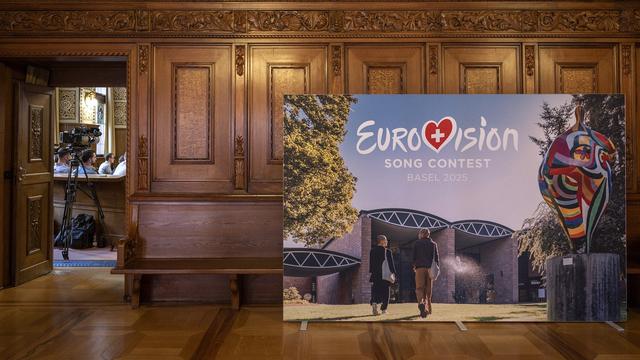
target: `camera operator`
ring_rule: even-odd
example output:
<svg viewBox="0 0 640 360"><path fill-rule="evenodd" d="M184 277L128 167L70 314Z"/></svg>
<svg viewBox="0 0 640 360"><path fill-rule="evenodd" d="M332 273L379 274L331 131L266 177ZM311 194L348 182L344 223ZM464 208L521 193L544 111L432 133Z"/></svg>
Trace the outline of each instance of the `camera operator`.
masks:
<svg viewBox="0 0 640 360"><path fill-rule="evenodd" d="M96 155L94 151L90 149L86 149L82 151L80 158L83 166L80 166L77 171L78 171L78 175L91 174L97 174L96 170L93 166L96 160Z"/></svg>
<svg viewBox="0 0 640 360"><path fill-rule="evenodd" d="M57 153L57 161L54 165L54 174L64 174L68 173L70 168L69 163L71 155L69 150L64 148L60 148Z"/></svg>

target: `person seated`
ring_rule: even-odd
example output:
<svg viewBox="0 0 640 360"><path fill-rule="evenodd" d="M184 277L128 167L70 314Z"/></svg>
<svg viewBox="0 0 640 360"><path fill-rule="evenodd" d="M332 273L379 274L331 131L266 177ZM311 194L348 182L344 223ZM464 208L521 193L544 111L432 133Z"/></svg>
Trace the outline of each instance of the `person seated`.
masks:
<svg viewBox="0 0 640 360"><path fill-rule="evenodd" d="M55 156L57 157L56 162L54 165L54 174L67 174L70 168L69 162L71 157L68 149L60 148Z"/></svg>
<svg viewBox="0 0 640 360"><path fill-rule="evenodd" d="M123 158L121 162L117 165L116 169L113 171L112 175L117 176L122 176L126 175L126 162L127 156L126 151L122 157Z"/></svg>
<svg viewBox="0 0 640 360"><path fill-rule="evenodd" d="M112 166L115 161L115 156L111 153L107 153L105 156L105 160L100 166L98 172L99 174L110 175L114 172L113 171Z"/></svg>
<svg viewBox="0 0 640 360"><path fill-rule="evenodd" d="M96 160L96 155L94 151L90 149L85 149L81 154L80 158L82 165L78 169L78 175L91 174L97 174L97 172L93 166Z"/></svg>

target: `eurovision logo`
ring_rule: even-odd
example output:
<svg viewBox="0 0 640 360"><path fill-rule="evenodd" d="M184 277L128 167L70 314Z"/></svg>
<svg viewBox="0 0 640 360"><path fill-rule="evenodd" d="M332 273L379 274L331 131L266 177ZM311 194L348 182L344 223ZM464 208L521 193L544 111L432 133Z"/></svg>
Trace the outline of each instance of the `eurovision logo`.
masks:
<svg viewBox="0 0 640 360"><path fill-rule="evenodd" d="M518 152L518 130L507 128L501 130L497 128L487 128L487 120L481 115L480 120L480 127L459 128L455 119L451 116L446 116L437 121L429 120L424 123L421 129L415 128L408 129L403 127L393 128L380 128L371 130L376 124L375 120L368 120L359 125L357 129L358 140L356 146L357 152L362 155L370 154L377 150L381 152L390 151L414 152L419 151L423 145L437 154L453 140L455 151L464 152L476 147L480 151L507 151L510 145L514 150Z"/></svg>
<svg viewBox="0 0 640 360"><path fill-rule="evenodd" d="M446 145L452 138L451 134L454 134L457 128L456 121L451 117L444 117L437 123L431 119L424 124L422 132L426 145L436 152L440 152L440 149Z"/></svg>

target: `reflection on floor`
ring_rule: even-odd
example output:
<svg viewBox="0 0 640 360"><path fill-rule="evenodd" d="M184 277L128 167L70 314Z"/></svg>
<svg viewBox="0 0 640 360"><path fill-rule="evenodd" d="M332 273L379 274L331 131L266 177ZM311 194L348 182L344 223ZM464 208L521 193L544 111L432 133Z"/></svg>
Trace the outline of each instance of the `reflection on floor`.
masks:
<svg viewBox="0 0 640 360"><path fill-rule="evenodd" d="M117 252L115 251L110 251L110 247L99 248L97 247L91 247L93 248L81 249L69 249L69 260L116 260ZM62 250L54 248L54 260L62 260Z"/></svg>
<svg viewBox="0 0 640 360"><path fill-rule="evenodd" d="M121 301L123 277L110 275L108 269L63 269L16 288L0 290L0 358L101 359L239 359L462 359L511 359L515 358L538 359L640 359L640 312L630 311L630 321L622 324L627 330L621 334L604 324L484 323L466 323L469 331L461 333L453 323L408 324L335 323L310 323L307 332L299 332L300 323L283 323L281 307L245 307L237 313L226 306L203 305L161 306L146 306L133 310Z"/></svg>

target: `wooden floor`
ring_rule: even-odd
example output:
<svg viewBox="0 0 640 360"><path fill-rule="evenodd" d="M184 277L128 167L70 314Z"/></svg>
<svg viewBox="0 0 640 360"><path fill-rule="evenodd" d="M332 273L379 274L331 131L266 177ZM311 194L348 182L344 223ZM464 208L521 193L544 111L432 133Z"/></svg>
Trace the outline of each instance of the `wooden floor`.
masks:
<svg viewBox="0 0 640 360"><path fill-rule="evenodd" d="M622 324L627 330L621 334L603 324L486 324L466 323L469 331L461 333L453 323L416 324L310 323L307 332L300 332L298 323L281 323L282 313L280 307L245 307L237 313L225 306L202 305L180 306L144 306L134 311L121 302L122 278L108 274L108 269L85 268L81 269L57 269L54 273L17 288L0 290L0 359L185 359L192 358L215 359L462 359L640 359L640 312L631 311L629 322Z"/></svg>

